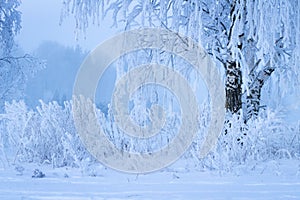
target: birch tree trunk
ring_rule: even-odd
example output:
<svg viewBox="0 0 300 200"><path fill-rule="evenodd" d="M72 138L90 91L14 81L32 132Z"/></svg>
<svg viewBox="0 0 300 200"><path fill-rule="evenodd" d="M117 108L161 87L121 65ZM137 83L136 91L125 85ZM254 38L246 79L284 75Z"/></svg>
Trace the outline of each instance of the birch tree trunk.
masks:
<svg viewBox="0 0 300 200"><path fill-rule="evenodd" d="M225 106L227 110L233 113L237 113L242 107L242 80L242 75L240 67L240 64L236 62L230 62L225 66L226 72L226 81L225 86L226 98L226 102Z"/></svg>

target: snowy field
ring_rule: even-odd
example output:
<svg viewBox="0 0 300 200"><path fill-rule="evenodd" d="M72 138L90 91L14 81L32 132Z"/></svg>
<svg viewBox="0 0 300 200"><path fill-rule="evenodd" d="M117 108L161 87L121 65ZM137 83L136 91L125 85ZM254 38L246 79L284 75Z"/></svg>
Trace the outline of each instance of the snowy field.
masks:
<svg viewBox="0 0 300 200"><path fill-rule="evenodd" d="M230 173L194 170L182 169L184 168L173 169L169 168L162 171L148 174L135 175L122 173L101 167L98 168L95 177L84 175L79 170L62 168L58 169L52 169L47 166L40 166L40 170L46 175L42 178L32 178L32 168L35 166L27 166L21 175L16 170L11 171L3 170L0 171L0 199L24 199L28 200L43 199L88 199L177 199L300 199L300 173L299 169L300 162L295 160L281 160L277 161L272 161L259 165L252 171L243 173L242 166L238 173Z"/></svg>

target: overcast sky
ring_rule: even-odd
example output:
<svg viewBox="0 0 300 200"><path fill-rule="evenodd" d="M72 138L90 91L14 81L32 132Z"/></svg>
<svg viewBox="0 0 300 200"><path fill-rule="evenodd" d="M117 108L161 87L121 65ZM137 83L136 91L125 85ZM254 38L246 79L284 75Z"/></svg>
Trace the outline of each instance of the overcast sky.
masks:
<svg viewBox="0 0 300 200"><path fill-rule="evenodd" d="M62 44L69 46L74 46L78 44L88 51L96 47L99 43L112 36L116 33L116 29L109 28L112 23L110 19L106 19L101 23L100 27L96 26L90 26L87 32L87 37L85 40L82 36L77 42L75 38L74 29L75 25L74 20L71 16L65 20L61 27L59 26L60 14L61 10L62 0L23 0L20 9L19 9L22 13L22 29L20 33L17 37L17 41L26 52L30 52L34 50L38 47L40 43L46 40L56 41Z"/></svg>

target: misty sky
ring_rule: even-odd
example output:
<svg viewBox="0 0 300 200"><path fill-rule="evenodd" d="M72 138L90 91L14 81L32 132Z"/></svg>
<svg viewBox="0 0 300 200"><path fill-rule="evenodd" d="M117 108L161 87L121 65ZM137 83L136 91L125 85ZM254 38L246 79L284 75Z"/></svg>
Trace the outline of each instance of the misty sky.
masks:
<svg viewBox="0 0 300 200"><path fill-rule="evenodd" d="M61 26L59 25L62 5L62 0L23 0L19 9L22 13L22 28L20 33L16 38L17 42L26 53L32 53L45 41L55 41L65 46L72 47L79 45L85 50L92 50L105 40L113 37L116 32L116 28L111 28L112 20L108 18L101 22L100 26L94 25L89 26L85 40L83 35L76 40L74 30L75 32L75 21L71 15L65 20ZM80 64L77 65L69 73L66 69L71 66L60 66L59 73L55 72L59 69L54 69L55 66L47 65L46 69L42 70L33 78L27 83L26 93L27 103L34 105L39 104L38 99L42 99L46 102L53 99L53 95L57 93L64 95L69 99L71 98L73 83L76 73L75 73ZM114 80L110 75L105 79L107 91L102 90L101 92L102 96L107 96L109 98L113 85L110 79Z"/></svg>
<svg viewBox="0 0 300 200"><path fill-rule="evenodd" d="M117 30L111 28L112 23L110 19L106 18L105 21L101 22L100 26L90 26L87 32L86 39L84 39L82 35L77 42L74 35L75 24L74 20L71 16L67 18L61 26L59 26L60 15L61 11L62 0L23 0L20 8L19 9L22 13L22 29L20 33L17 37L17 41L26 52L30 52L36 49L42 41L48 40L55 41L67 46L74 46L78 44L85 49L88 50L94 49L99 43L106 39L110 38Z"/></svg>

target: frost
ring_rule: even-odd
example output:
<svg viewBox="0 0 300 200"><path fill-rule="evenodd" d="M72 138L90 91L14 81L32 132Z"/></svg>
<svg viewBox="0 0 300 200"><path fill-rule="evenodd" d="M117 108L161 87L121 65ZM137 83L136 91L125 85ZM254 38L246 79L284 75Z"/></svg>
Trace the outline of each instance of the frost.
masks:
<svg viewBox="0 0 300 200"><path fill-rule="evenodd" d="M74 16L77 39L92 24L99 24L104 16L113 18L115 26L120 26L127 30L144 27L159 27L173 30L190 37L203 46L215 62L227 80L223 81L233 89L241 88L243 116L229 113L224 124L224 131L219 139L218 146L204 160L198 156L204 135L200 135L183 158L194 160L195 168L241 173L242 169L251 170L266 162L262 174L268 167L280 175L278 159L292 159L299 160L300 151L299 140L299 125L290 124L284 116L284 110L290 102L294 103L292 109L300 106L289 98L299 99L300 72L299 68L300 58L300 6L298 1L249 1L209 0L205 1L189 0L190 1L172 0L133 1L127 0L103 1L97 0L64 0L61 17L61 22L70 15ZM0 123L1 138L0 149L0 160L3 165L15 166L15 170L22 174L22 163L50 164L53 168L68 167L78 168L92 176L97 174L93 168L96 161L87 151L81 142L73 124L72 101L66 101L61 105L55 101L47 103L41 101L37 108L29 108L21 99L26 81L45 64L30 56L11 55L14 44L14 35L20 31L20 13L16 8L21 4L17 0L11 1L0 1L0 42L1 46L0 59L1 68L0 104L1 108ZM159 136L149 141L141 141L128 137L116 126L111 108L105 114L97 109L99 121L104 128L109 139L120 149L130 151L150 152L168 143L175 136L171 129L177 128L180 123L180 114L176 100L172 99L169 93L162 89L142 87L140 91L133 95L130 110L131 118L141 126L149 122L151 104L160 103L168 112L168 122ZM147 49L124 56L113 64L118 79L137 65L154 62L165 65L183 74L196 93L199 85L195 72L191 72L187 63L176 56L158 49ZM209 105L203 105L203 115L199 116L199 128L203 133L209 121ZM235 80L242 85L234 85ZM298 115L294 120L299 121Z"/></svg>

